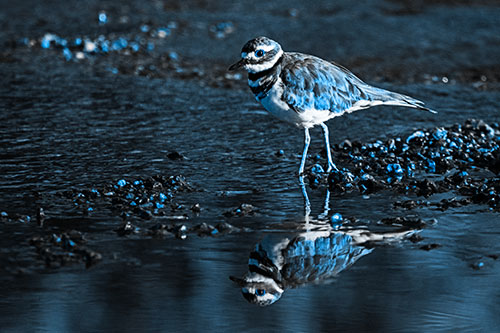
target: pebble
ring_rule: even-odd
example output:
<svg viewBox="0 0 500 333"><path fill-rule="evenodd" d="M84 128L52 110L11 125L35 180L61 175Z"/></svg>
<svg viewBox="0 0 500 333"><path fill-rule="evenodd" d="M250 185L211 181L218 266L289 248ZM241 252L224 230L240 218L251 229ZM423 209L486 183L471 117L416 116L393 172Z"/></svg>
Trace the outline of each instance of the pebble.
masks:
<svg viewBox="0 0 500 333"><path fill-rule="evenodd" d="M255 207L250 204L243 203L238 206L238 207L228 211L222 214L226 217L241 217L249 215L254 215L256 212L256 207Z"/></svg>
<svg viewBox="0 0 500 333"><path fill-rule="evenodd" d="M88 190L70 190L63 193L63 195L73 200L76 207L82 207L88 212L93 211L97 205L110 207L112 211L118 215L133 216L147 220L151 219L155 216L165 216L169 210L183 210L184 207L172 201L175 193L183 191L192 191L194 190L186 181L183 176L170 176L156 175L148 178L138 179L120 179L110 184L99 187L95 186Z"/></svg>
<svg viewBox="0 0 500 333"><path fill-rule="evenodd" d="M357 191L365 195L385 189L389 189L398 193L413 194L418 196L429 197L437 193L456 192L465 197L463 201L451 202L443 201L440 205L432 204L441 209L446 209L455 205L466 205L472 203L486 204L493 210L500 211L500 180L496 177L473 176L481 169L490 171L498 175L500 171L500 132L497 124L488 124L481 120L470 119L463 124L457 124L447 127L440 127L424 130L416 130L404 140L398 137L370 143L346 140L339 145L334 145L335 159L338 165L349 166L321 177L321 164L316 164L305 172L311 188L315 188L326 182L332 191L339 193ZM427 205L426 201L414 200L395 204L402 208L412 209L418 206ZM440 180L431 180L426 177L438 174L443 176Z"/></svg>

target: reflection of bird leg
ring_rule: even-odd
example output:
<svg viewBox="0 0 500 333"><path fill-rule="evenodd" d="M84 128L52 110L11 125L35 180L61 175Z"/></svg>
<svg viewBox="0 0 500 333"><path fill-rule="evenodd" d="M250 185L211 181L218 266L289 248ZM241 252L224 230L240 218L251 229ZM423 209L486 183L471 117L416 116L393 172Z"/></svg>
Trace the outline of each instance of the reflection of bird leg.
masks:
<svg viewBox="0 0 500 333"><path fill-rule="evenodd" d="M324 203L323 211L322 213L318 215L318 219L322 220L327 218L328 217L328 213L330 209L329 207L330 193L329 189L327 189Z"/></svg>
<svg viewBox="0 0 500 333"><path fill-rule="evenodd" d="M301 187L302 192L304 199L304 204L305 216L308 217L311 211L311 207L306 188L304 181L304 177L305 176L301 175L299 177L299 183Z"/></svg>

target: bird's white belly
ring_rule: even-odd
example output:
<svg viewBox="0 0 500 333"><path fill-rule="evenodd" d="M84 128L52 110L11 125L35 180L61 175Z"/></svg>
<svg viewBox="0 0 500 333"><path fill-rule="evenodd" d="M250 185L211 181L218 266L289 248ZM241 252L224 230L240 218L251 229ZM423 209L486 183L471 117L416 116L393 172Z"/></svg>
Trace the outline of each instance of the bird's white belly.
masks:
<svg viewBox="0 0 500 333"><path fill-rule="evenodd" d="M293 124L299 125L300 119L295 111L290 108L281 98L283 91L280 84L279 85L279 79L269 91L266 97L261 100L260 101L266 110L276 117L284 121L289 122Z"/></svg>
<svg viewBox="0 0 500 333"><path fill-rule="evenodd" d="M332 113L327 110L323 110L309 109L302 112L297 112L290 108L282 99L283 90L281 84L281 80L278 80L270 90L265 98L260 101L266 110L281 120L291 123L299 127L311 128L312 127L328 120L332 118Z"/></svg>

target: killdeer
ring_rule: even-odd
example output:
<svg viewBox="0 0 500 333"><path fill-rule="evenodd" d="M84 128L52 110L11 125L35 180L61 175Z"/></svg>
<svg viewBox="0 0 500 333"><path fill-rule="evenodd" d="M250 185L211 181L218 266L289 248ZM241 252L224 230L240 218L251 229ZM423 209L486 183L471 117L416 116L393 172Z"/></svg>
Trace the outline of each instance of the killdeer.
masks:
<svg viewBox="0 0 500 333"><path fill-rule="evenodd" d="M231 280L235 282L241 289L242 294L248 302L262 306L268 306L279 300L287 289L300 287L304 285L325 282L336 276L356 263L359 259L372 252L375 245L383 245L400 242L419 231L412 229L374 233L365 228L355 229L343 229L336 231L325 229L326 226L316 230L298 233L292 238L282 238L274 239L269 237L259 242L250 254L248 264L248 272L241 278L230 276Z"/></svg>
<svg viewBox="0 0 500 333"><path fill-rule="evenodd" d="M303 175L310 138L309 129L319 124L323 129L328 161L327 172L338 170L333 162L330 149L328 127L324 123L330 119L344 114L378 105L386 105L410 107L435 113L436 112L424 106L424 103L411 97L368 85L342 66L311 55L293 52L284 52L279 43L266 37L258 37L249 41L243 46L240 60L231 66L229 70L244 68L248 73L248 83L257 100L263 105L265 109L278 118L304 129L305 133L305 142L299 170L299 176ZM299 178L302 185L303 180Z"/></svg>

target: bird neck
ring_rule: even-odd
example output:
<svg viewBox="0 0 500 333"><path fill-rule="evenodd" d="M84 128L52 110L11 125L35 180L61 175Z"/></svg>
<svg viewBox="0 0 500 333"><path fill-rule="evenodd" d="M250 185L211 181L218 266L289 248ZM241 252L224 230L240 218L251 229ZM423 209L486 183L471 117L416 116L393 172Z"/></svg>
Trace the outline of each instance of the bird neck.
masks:
<svg viewBox="0 0 500 333"><path fill-rule="evenodd" d="M280 287L283 287L283 283L281 274L280 270L264 248L261 243L257 244L257 245L255 250L250 253L249 259L249 263L248 268L249 268L249 272L258 274L264 277L270 278L276 282Z"/></svg>
<svg viewBox="0 0 500 333"><path fill-rule="evenodd" d="M279 73L281 69L281 64L283 60L284 55L281 55L281 56L275 63L271 68L258 72L254 73L249 72L248 75L248 79L252 81L256 81L263 77L271 75L279 74Z"/></svg>
<svg viewBox="0 0 500 333"><path fill-rule="evenodd" d="M251 89L254 94L259 101L265 98L278 79L281 71L281 66L283 59L284 55L282 55L271 68L255 73L248 73L248 82Z"/></svg>

